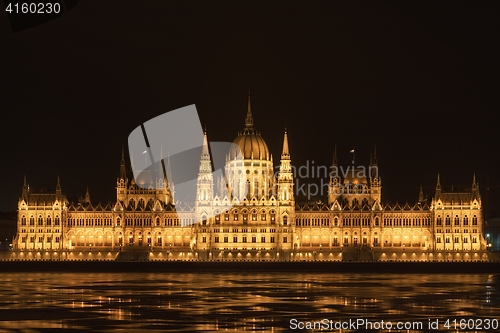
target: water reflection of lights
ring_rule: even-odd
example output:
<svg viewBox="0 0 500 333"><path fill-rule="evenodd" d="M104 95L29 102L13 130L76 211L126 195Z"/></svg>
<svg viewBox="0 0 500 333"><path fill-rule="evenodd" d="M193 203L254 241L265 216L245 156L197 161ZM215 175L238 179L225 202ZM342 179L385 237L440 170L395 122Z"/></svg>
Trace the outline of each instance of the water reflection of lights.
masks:
<svg viewBox="0 0 500 333"><path fill-rule="evenodd" d="M0 292L4 296L0 301L0 310L15 309L18 314L9 321L0 321L0 330L8 330L12 327L43 327L41 322L58 322L68 330L78 329L70 318L84 317L78 320L78 325L92 324L92 320L98 320L102 331L119 330L133 327L138 330L144 330L153 322L161 329L161 325L181 324L184 331L255 331L264 332L283 331L283 318L291 315L312 318L313 314L323 313L331 319L345 318L346 314L359 317L367 313L374 314L374 320L381 319L387 320L387 314L413 319L441 316L451 313L456 316L490 317L500 311L497 275L466 274L460 275L444 274L418 275L378 274L321 274L205 273L201 274L137 273L95 274L49 273L28 275L10 273L5 274ZM51 309L47 316L33 319L24 326L25 320L38 310Z"/></svg>

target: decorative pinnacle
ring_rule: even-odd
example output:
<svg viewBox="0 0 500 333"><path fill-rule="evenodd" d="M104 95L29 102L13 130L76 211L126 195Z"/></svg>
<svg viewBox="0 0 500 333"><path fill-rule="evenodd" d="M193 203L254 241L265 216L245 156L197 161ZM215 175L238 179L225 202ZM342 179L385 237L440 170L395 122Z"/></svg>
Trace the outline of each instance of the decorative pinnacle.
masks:
<svg viewBox="0 0 500 333"><path fill-rule="evenodd" d="M253 126L253 118L251 110L251 105L250 92L250 88L248 94L248 99L247 112L245 120L245 126L248 128L252 128Z"/></svg>
<svg viewBox="0 0 500 333"><path fill-rule="evenodd" d="M282 157L287 156L289 156L288 137L287 136L287 129L285 128L283 144Z"/></svg>

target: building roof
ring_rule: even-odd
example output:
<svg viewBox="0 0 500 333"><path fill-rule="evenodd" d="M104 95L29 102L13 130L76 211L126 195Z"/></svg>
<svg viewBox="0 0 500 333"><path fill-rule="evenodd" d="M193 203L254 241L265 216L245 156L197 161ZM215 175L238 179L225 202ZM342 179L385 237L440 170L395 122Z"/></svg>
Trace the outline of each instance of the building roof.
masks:
<svg viewBox="0 0 500 333"><path fill-rule="evenodd" d="M229 155L229 159L236 159L241 152L243 159L249 159L270 160L270 153L267 145L260 133L254 128L250 102L250 96L249 94L247 113L245 121L245 126L244 130L239 132L238 135L233 142L236 146L232 146Z"/></svg>

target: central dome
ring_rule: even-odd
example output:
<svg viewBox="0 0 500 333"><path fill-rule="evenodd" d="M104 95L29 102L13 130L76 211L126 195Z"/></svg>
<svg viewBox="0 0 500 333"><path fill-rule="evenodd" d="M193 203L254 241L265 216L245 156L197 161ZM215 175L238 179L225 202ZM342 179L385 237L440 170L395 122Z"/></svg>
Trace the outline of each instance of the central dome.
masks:
<svg viewBox="0 0 500 333"><path fill-rule="evenodd" d="M233 143L239 147L243 159L270 160L270 156L267 144L266 143L259 132L254 129L253 124L253 119L250 104L250 97L249 95L247 113L245 121L245 126L244 130L239 132ZM240 153L236 147L232 147L229 153L230 160L237 158Z"/></svg>
<svg viewBox="0 0 500 333"><path fill-rule="evenodd" d="M267 145L262 137L258 131L246 129L241 132L240 131L233 143L237 145L241 151L243 159L250 159L269 160L270 156L269 151ZM231 160L237 157L238 152L236 148L231 150L230 154Z"/></svg>

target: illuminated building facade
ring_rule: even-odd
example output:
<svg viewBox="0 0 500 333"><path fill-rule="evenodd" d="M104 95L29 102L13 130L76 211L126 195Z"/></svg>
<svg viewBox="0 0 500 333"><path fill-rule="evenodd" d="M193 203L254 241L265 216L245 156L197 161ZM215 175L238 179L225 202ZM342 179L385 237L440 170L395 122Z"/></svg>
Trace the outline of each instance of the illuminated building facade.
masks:
<svg viewBox="0 0 500 333"><path fill-rule="evenodd" d="M240 148L243 159L237 159L235 150L228 153L225 172L229 185L213 177L207 136L205 132L197 183L197 201L192 204L175 201L175 184L169 184L167 175L162 179L156 179L156 188L142 189L128 173L123 152L117 184L117 197L114 204L91 204L89 192L77 203L70 203L62 193L58 178L55 193L36 193L29 188L25 179L18 207L18 232L13 244L19 256L26 251L93 252L101 251L111 253L134 251L148 251L150 259L223 260L463 260L484 259L486 244L483 234L483 215L478 184L473 176L470 192L443 191L438 177L435 193L431 201L425 200L421 189L418 200L414 205L384 204L381 200L381 182L378 172L376 150L372 155L368 172L361 168L353 168L344 175L332 174L329 180L328 202L296 202L294 192L295 179L288 144L288 134L285 130L279 168L275 174L273 159L263 138L255 128L249 99L244 128L233 142ZM334 151L332 170L338 169L338 162Z"/></svg>

